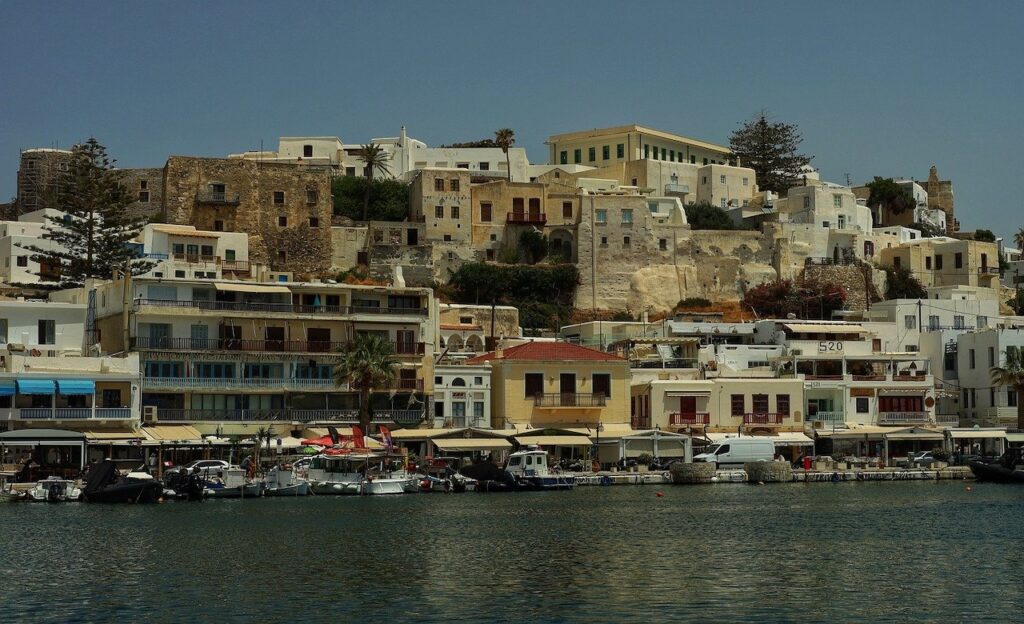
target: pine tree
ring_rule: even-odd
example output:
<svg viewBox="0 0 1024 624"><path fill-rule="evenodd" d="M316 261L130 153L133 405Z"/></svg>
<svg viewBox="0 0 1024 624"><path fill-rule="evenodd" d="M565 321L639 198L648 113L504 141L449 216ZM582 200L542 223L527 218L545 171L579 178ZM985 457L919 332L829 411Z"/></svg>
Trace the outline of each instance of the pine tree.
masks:
<svg viewBox="0 0 1024 624"><path fill-rule="evenodd" d="M764 111L755 118L745 123L730 136L731 158L740 160L739 164L754 170L759 188L784 195L789 188L796 184L813 157L799 154L796 151L802 140L796 125L770 121Z"/></svg>
<svg viewBox="0 0 1024 624"><path fill-rule="evenodd" d="M127 208L133 201L131 194L121 183L121 175L114 168L114 161L108 157L105 147L92 137L86 143L74 146L66 181L66 191L58 208L64 214L57 216L46 215L43 239L53 242L47 248L28 244L23 248L34 253L31 259L45 267L40 273L50 277L56 275L61 288L80 287L88 278L111 279L115 273L129 269L134 276L151 270L153 264L140 258L137 249L131 244L146 222L129 214Z"/></svg>

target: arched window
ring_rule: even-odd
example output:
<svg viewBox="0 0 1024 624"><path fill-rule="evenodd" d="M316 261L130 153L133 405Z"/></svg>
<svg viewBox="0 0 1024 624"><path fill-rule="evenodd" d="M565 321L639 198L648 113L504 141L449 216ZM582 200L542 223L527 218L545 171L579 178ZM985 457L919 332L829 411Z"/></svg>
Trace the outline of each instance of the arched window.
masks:
<svg viewBox="0 0 1024 624"><path fill-rule="evenodd" d="M874 256L874 245L872 241L864 241L864 256L869 258Z"/></svg>
<svg viewBox="0 0 1024 624"><path fill-rule="evenodd" d="M464 379L460 378L454 378L451 385L454 387L465 387L466 383Z"/></svg>

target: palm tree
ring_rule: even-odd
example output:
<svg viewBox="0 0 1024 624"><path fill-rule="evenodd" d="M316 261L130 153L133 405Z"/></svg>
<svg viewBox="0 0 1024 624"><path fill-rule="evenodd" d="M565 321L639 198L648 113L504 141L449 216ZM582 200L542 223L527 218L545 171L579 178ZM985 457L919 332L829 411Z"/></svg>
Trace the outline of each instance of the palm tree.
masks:
<svg viewBox="0 0 1024 624"><path fill-rule="evenodd" d="M363 221L368 221L368 212L372 182L376 173L386 174L390 173L388 162L391 156L379 145L371 142L360 147L357 154L360 159L364 162L364 175L366 179L363 213Z"/></svg>
<svg viewBox="0 0 1024 624"><path fill-rule="evenodd" d="M502 150L506 156L507 172L508 180L511 181L511 172L509 150L515 143L514 131L508 128L505 128L495 131L495 142Z"/></svg>
<svg viewBox="0 0 1024 624"><path fill-rule="evenodd" d="M1007 357L1003 366L995 366L990 369L992 384L999 386L1010 386L1017 395L1017 428L1024 431L1024 358L1021 353L1021 349L1017 347L1007 347L1005 353Z"/></svg>
<svg viewBox="0 0 1024 624"><path fill-rule="evenodd" d="M365 434L369 434L369 428L372 418L370 407L370 397L372 390L386 387L394 380L398 363L394 358L394 351L390 342L384 337L374 334L361 334L356 337L355 341L340 350L341 359L333 371L335 383L339 386L346 385L359 391L359 423Z"/></svg>
<svg viewBox="0 0 1024 624"><path fill-rule="evenodd" d="M1024 226L1015 233L1013 237L1014 243L1019 250L1024 250Z"/></svg>

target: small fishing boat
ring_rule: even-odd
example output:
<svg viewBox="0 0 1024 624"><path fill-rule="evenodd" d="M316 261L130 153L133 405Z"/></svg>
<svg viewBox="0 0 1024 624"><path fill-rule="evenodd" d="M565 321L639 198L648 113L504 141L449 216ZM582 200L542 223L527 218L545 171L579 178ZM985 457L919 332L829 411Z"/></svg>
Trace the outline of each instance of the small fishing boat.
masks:
<svg viewBox="0 0 1024 624"><path fill-rule="evenodd" d="M471 489L477 492L508 492L515 491L518 485L515 477L505 470L489 461L483 461L460 468L459 476L466 480L467 490Z"/></svg>
<svg viewBox="0 0 1024 624"><path fill-rule="evenodd" d="M82 494L83 500L90 502L113 503L156 503L162 498L163 486L148 473L140 472L129 472L125 475L121 475L115 463L110 460L105 460L90 469Z"/></svg>
<svg viewBox="0 0 1024 624"><path fill-rule="evenodd" d="M38 481L34 487L28 491L28 500L38 502L62 502L77 501L81 499L82 495L82 491L78 486L76 481L53 476L46 479Z"/></svg>
<svg viewBox="0 0 1024 624"><path fill-rule="evenodd" d="M364 495L385 495L415 493L419 491L419 484L417 476L407 471L404 466L402 457L388 454L375 454L366 461L364 472L365 476L360 483L360 493Z"/></svg>
<svg viewBox="0 0 1024 624"><path fill-rule="evenodd" d="M464 476L457 471L461 460L455 457L435 457L428 460L424 465L420 467L419 486L420 491L425 493L438 492L444 493L455 492L455 493L475 490L477 484L476 480Z"/></svg>
<svg viewBox="0 0 1024 624"><path fill-rule="evenodd" d="M366 463L375 456L368 451L358 452L339 452L326 452L312 458L307 471L307 479L309 483L311 492L318 495L355 495L360 494Z"/></svg>
<svg viewBox="0 0 1024 624"><path fill-rule="evenodd" d="M975 460L968 463L972 472L979 481L986 481L1010 483L1024 483L1024 449L1018 448L1010 448L1001 457L994 461Z"/></svg>
<svg viewBox="0 0 1024 624"><path fill-rule="evenodd" d="M310 494L310 485L307 480L298 478L290 465L272 467L264 477L264 496L306 496Z"/></svg>
<svg viewBox="0 0 1024 624"><path fill-rule="evenodd" d="M572 489L575 484L575 477L551 473L548 466L547 452L536 447L527 447L529 448L512 453L509 457L505 470L516 479L517 489L528 490L557 490Z"/></svg>
<svg viewBox="0 0 1024 624"><path fill-rule="evenodd" d="M246 471L238 467L233 467L223 470L223 477L216 477L205 482L205 494L212 498L255 498L261 496L263 492L263 482L254 482L247 478Z"/></svg>

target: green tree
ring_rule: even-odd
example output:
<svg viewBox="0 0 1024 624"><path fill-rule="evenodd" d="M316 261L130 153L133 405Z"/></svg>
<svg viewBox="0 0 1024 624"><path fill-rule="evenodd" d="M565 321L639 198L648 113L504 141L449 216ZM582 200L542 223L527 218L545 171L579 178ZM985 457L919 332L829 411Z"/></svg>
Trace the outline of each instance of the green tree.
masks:
<svg viewBox="0 0 1024 624"><path fill-rule="evenodd" d="M995 366L990 368L991 378L993 385L1000 386L1010 386L1017 395L1017 429L1024 429L1024 356L1022 356L1020 348L1011 346L1005 350L1006 360L1002 366Z"/></svg>
<svg viewBox="0 0 1024 624"><path fill-rule="evenodd" d="M519 246L527 260L528 264L535 264L543 259L547 256L549 247L548 240L543 234L534 230L528 230L521 233L519 239Z"/></svg>
<svg viewBox="0 0 1024 624"><path fill-rule="evenodd" d="M687 220L692 230L732 230L736 228L734 223L727 213L723 210L706 202L687 204L684 208Z"/></svg>
<svg viewBox="0 0 1024 624"><path fill-rule="evenodd" d="M802 140L796 125L770 121L766 113L763 111L753 119L745 123L730 136L731 158L738 160L740 165L754 169L759 188L781 194L785 194L789 187L796 183L813 157L797 153L798 148Z"/></svg>
<svg viewBox="0 0 1024 624"><path fill-rule="evenodd" d="M923 238L930 238L940 236L944 233L940 229L926 222L915 222L911 227L920 231Z"/></svg>
<svg viewBox="0 0 1024 624"><path fill-rule="evenodd" d="M137 246L132 244L146 221L132 216L126 209L135 199L121 182L122 174L113 168L116 161L107 156L106 148L93 137L73 147L65 187L59 208L66 216L47 216L42 239L53 242L50 246L24 245L24 249L33 252L31 259L45 267L40 273L58 278L61 288L80 287L88 278L109 279L117 272L128 270L133 275L146 273L154 264L141 258Z"/></svg>
<svg viewBox="0 0 1024 624"><path fill-rule="evenodd" d="M798 284L790 280L781 279L761 284L747 291L743 300L744 305L754 311L756 315L762 318L785 318L789 313L804 319L830 319L834 311L842 309L848 297L846 289L838 284L831 282L811 280Z"/></svg>
<svg viewBox="0 0 1024 624"><path fill-rule="evenodd" d="M883 178L876 175L872 181L866 185L870 192L867 202L869 207L879 207L889 214L897 215L909 210L913 210L916 206L916 202L910 190L896 182L891 178Z"/></svg>
<svg viewBox="0 0 1024 624"><path fill-rule="evenodd" d="M361 146L356 155L364 162L364 175L368 180L372 180L377 173L386 174L390 173L388 162L391 156L379 145L372 142ZM370 202L370 193L372 188L372 184L366 184L365 189L362 221L367 221Z"/></svg>
<svg viewBox="0 0 1024 624"><path fill-rule="evenodd" d="M918 279L906 268L886 267L885 269L887 276L887 286L886 299L920 299L927 298L927 293Z"/></svg>
<svg viewBox="0 0 1024 624"><path fill-rule="evenodd" d="M507 128L503 128L495 131L495 144L502 149L503 153L506 155L507 173L507 179L511 182L511 172L509 150L515 143L514 130Z"/></svg>
<svg viewBox="0 0 1024 624"><path fill-rule="evenodd" d="M333 374L336 385L340 387L347 384L351 388L356 389L359 394L359 423L364 433L369 434L369 429L372 418L370 399L373 390L386 389L396 377L396 370L398 363L394 356L392 345L385 337L375 334L357 334L355 341L340 350L341 359L334 369Z"/></svg>
<svg viewBox="0 0 1024 624"><path fill-rule="evenodd" d="M397 179L379 179L371 180L361 177L337 177L332 182L331 187L334 204L334 214L346 216L358 222L362 217L363 205L367 186L372 186L371 200L366 218L370 221L403 221L409 216L409 185Z"/></svg>
<svg viewBox="0 0 1024 624"><path fill-rule="evenodd" d="M994 243L996 241L996 237L994 233L990 230L986 229L977 229L974 234L974 240L982 242L990 242Z"/></svg>
<svg viewBox="0 0 1024 624"><path fill-rule="evenodd" d="M1024 249L1024 228L1019 228L1017 232L1014 234L1013 238L1015 246L1019 249Z"/></svg>
<svg viewBox="0 0 1024 624"><path fill-rule="evenodd" d="M496 143L494 139L484 139L480 140L456 143L439 145L440 148L490 148L499 147Z"/></svg>

